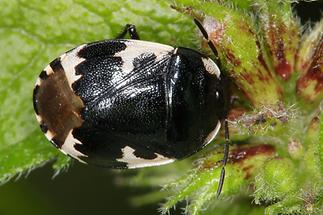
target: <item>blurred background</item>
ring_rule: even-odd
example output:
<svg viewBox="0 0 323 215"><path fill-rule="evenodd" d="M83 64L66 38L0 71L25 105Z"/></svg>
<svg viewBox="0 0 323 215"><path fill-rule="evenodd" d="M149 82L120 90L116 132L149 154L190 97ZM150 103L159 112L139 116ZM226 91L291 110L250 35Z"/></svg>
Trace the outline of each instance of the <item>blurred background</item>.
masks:
<svg viewBox="0 0 323 215"><path fill-rule="evenodd" d="M25 178L25 176L16 181L12 181L0 187L0 215L21 215L25 214L36 215L58 215L77 214L81 215L90 214L155 214L159 205L153 205L141 207L135 207L128 203L129 197L133 196L141 192L137 190L115 185L115 173L108 170L84 165L74 162L67 172L62 173L52 180L53 171L50 165L48 165L32 172Z"/></svg>
<svg viewBox="0 0 323 215"><path fill-rule="evenodd" d="M67 172L65 172L52 179L53 172L49 164L44 167L31 172L27 177L23 176L17 180L13 180L0 187L0 215L19 215L23 214L42 215L54 215L58 214L62 215L75 214L81 215L90 214L107 214L112 215L116 214L120 215L127 214L157 214L158 204L136 207L130 204L129 198L137 195L144 191L133 188L125 187L116 185L116 178L115 176L118 172L87 166L74 162ZM322 0L316 2L295 4L295 8L303 23L310 21L318 21L322 15L323 7ZM179 210L171 214L181 214Z"/></svg>

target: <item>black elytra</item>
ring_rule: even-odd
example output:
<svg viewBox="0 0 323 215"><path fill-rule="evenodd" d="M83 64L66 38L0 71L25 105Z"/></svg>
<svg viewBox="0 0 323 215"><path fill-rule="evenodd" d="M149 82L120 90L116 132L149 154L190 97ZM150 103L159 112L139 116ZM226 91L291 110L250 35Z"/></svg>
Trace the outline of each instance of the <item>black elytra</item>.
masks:
<svg viewBox="0 0 323 215"><path fill-rule="evenodd" d="M42 130L50 141L59 149L66 154L82 162L112 168L135 168L160 165L169 163L177 159L181 159L193 154L210 142L216 135L227 114L227 94L223 76L217 66L211 59L192 49L171 46L140 40L134 25L127 26L117 39L100 41L81 45L65 53L50 63L41 73L36 83L33 99L36 116ZM132 39L122 39L128 32ZM221 189L223 184L224 172L223 168ZM227 162L227 151L223 163Z"/></svg>

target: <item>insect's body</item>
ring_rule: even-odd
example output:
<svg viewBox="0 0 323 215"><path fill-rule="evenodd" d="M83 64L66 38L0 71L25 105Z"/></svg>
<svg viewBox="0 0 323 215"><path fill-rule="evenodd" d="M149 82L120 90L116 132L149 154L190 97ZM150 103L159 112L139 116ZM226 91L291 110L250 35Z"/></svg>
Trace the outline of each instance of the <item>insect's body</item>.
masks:
<svg viewBox="0 0 323 215"><path fill-rule="evenodd" d="M56 59L45 68L38 79L34 92L34 106L38 120L44 133L51 142L65 153L83 162L103 166L118 168L133 168L165 164L190 155L202 148L215 137L225 116L226 109L221 75L219 69L212 60L193 50L185 48L176 48L161 44L136 40L107 40L79 46Z"/></svg>

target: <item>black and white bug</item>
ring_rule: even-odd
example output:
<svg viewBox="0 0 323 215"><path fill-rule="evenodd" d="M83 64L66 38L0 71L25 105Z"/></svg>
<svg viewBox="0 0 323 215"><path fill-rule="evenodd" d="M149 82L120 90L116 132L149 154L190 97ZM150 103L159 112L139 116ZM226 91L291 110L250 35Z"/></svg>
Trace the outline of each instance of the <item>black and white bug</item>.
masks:
<svg viewBox="0 0 323 215"><path fill-rule="evenodd" d="M198 151L215 138L226 115L227 109L226 93L221 72L218 67L211 59L192 49L171 46L140 40L134 25L127 25L125 29L117 39L100 41L81 45L65 53L51 62L40 74L33 92L33 100L36 116L42 130L51 143L64 153L84 163L113 168L135 168L153 166L165 164L184 158ZM132 39L122 39L128 31ZM226 153L223 163L227 161L227 146ZM222 183L225 174L223 169Z"/></svg>

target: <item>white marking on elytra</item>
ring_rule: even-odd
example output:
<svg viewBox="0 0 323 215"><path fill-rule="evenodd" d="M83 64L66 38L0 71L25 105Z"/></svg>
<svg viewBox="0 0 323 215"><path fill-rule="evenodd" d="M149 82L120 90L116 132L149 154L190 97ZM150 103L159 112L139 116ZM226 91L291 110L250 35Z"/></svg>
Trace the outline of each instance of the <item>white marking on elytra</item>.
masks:
<svg viewBox="0 0 323 215"><path fill-rule="evenodd" d="M55 135L48 129L46 133L45 134L45 135L48 140L52 140Z"/></svg>
<svg viewBox="0 0 323 215"><path fill-rule="evenodd" d="M135 155L134 154L135 150L132 148L128 146L125 147L121 149L123 153L123 157L119 159L115 159L118 161L127 163L127 166L129 169L146 167L162 165L170 163L175 161L175 159L173 159L165 157L164 156L157 153L154 154L158 156L157 157L153 159L146 159L138 157Z"/></svg>
<svg viewBox="0 0 323 215"><path fill-rule="evenodd" d="M81 78L82 75L76 75L75 67L79 64L86 60L83 58L81 58L77 55L80 50L84 48L85 44L76 48L71 51L60 56L61 64L64 69L66 76L66 77L71 88L72 90L72 84L76 81Z"/></svg>
<svg viewBox="0 0 323 215"><path fill-rule="evenodd" d="M128 40L124 41L127 46L126 49L119 52L114 55L116 57L121 57L123 61L122 70L126 75L134 69L133 64L133 60L139 56L145 53L150 54L148 53L152 53L155 54L157 58L156 61L160 60L174 51L174 47L167 45L151 42L136 40Z"/></svg>
<svg viewBox="0 0 323 215"><path fill-rule="evenodd" d="M75 149L75 145L78 144L82 145L82 143L73 136L72 131L74 130L71 130L65 140L63 144L60 149L63 153L69 155L83 163L86 163L79 158L81 157L88 157L88 156Z"/></svg>
<svg viewBox="0 0 323 215"><path fill-rule="evenodd" d="M35 113L36 118L39 123L41 123L42 119L40 115L36 114Z"/></svg>
<svg viewBox="0 0 323 215"><path fill-rule="evenodd" d="M207 72L213 75L216 75L219 80L220 78L220 72L221 74L220 70L213 60L212 60L209 58L202 58L203 63L205 68Z"/></svg>
<svg viewBox="0 0 323 215"><path fill-rule="evenodd" d="M47 65L44 70L48 76L54 73L51 67L49 66L51 65Z"/></svg>
<svg viewBox="0 0 323 215"><path fill-rule="evenodd" d="M49 66L51 65L47 65L44 70L46 72L47 76L48 76L54 73L51 67ZM37 78L35 85L36 86L40 86L42 81L41 78Z"/></svg>
<svg viewBox="0 0 323 215"><path fill-rule="evenodd" d="M214 141L214 139L218 133L220 129L221 125L221 123L219 120L215 128L215 129L210 132L205 140L205 145L209 144L213 139Z"/></svg>
<svg viewBox="0 0 323 215"><path fill-rule="evenodd" d="M41 79L39 78L38 77L35 84L35 88L36 86L40 86L41 84Z"/></svg>

